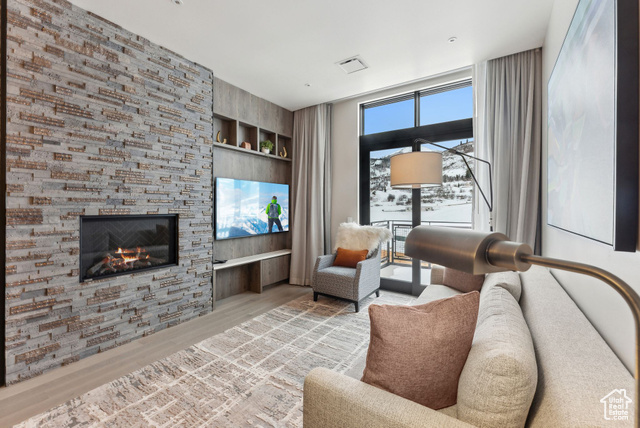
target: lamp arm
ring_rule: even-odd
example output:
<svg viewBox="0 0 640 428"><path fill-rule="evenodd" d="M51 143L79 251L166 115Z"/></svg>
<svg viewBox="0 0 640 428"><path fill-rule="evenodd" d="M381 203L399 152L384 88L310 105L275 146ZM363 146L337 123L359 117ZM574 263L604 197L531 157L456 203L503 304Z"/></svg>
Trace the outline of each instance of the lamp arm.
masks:
<svg viewBox="0 0 640 428"><path fill-rule="evenodd" d="M635 426L640 428L640 319L640 297L631 286L615 275L605 270L590 265L574 262L539 256L533 255L521 255L520 259L527 263L583 274L597 278L606 283L617 291L624 299L631 310L635 321L635 372L636 388L634 400L635 400Z"/></svg>
<svg viewBox="0 0 640 428"><path fill-rule="evenodd" d="M483 159L464 153L452 148L447 148L443 146L421 138L414 139L414 143L420 143L429 144L442 149L445 151L450 151L456 154L461 156L475 183L489 209L490 214L493 209L493 196L492 173L492 168L491 163ZM489 169L489 183L490 201L488 200L477 179L465 158L466 157L473 159L486 164Z"/></svg>

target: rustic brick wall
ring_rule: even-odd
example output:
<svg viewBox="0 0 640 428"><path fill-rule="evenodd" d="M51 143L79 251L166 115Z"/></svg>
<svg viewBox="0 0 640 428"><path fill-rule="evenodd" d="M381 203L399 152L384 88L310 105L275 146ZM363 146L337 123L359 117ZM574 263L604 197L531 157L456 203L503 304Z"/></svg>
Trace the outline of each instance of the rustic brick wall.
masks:
<svg viewBox="0 0 640 428"><path fill-rule="evenodd" d="M212 72L63 0L9 0L7 120L6 332L7 384L14 383L211 311L212 206ZM79 215L173 213L180 214L180 266L86 283L79 283Z"/></svg>

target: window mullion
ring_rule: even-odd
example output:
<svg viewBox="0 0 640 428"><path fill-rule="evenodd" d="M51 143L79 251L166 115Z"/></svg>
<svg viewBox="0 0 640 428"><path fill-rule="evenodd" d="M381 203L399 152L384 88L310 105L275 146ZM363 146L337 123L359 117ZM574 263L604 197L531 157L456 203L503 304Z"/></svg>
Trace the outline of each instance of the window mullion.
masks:
<svg viewBox="0 0 640 428"><path fill-rule="evenodd" d="M416 127L420 126L420 91L415 91L414 94L414 127Z"/></svg>

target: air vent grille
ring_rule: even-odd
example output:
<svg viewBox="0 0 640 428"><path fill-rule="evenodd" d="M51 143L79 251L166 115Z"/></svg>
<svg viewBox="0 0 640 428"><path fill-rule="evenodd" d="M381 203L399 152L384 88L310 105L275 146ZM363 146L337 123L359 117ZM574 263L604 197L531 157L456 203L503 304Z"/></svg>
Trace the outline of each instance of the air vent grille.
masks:
<svg viewBox="0 0 640 428"><path fill-rule="evenodd" d="M338 62L337 64L345 73L349 74L369 68L366 64L360 57L356 56L356 57L349 58Z"/></svg>

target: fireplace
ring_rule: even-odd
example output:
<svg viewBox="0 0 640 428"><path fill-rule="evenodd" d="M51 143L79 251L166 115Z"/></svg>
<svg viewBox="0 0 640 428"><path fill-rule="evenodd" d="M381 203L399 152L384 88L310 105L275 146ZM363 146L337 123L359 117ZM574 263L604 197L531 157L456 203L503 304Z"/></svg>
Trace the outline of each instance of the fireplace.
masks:
<svg viewBox="0 0 640 428"><path fill-rule="evenodd" d="M178 264L178 215L124 215L120 216L80 216L80 282L149 270Z"/></svg>

